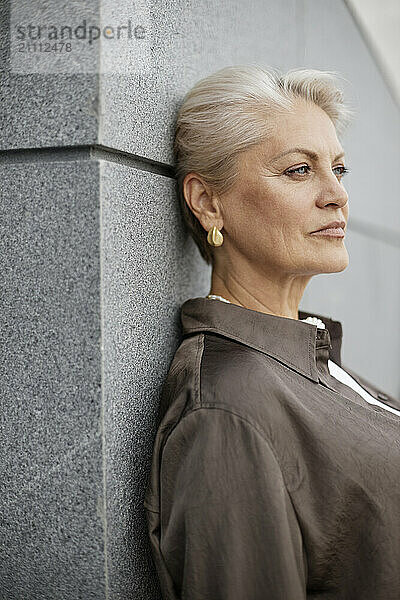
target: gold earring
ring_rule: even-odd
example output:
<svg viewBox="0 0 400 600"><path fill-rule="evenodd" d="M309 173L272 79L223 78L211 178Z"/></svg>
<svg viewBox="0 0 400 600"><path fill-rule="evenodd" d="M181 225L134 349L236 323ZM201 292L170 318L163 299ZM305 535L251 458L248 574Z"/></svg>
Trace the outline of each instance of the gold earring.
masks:
<svg viewBox="0 0 400 600"><path fill-rule="evenodd" d="M207 239L208 243L212 246L217 247L222 245L223 241L223 237L222 233L218 230L216 226L213 226L208 232Z"/></svg>

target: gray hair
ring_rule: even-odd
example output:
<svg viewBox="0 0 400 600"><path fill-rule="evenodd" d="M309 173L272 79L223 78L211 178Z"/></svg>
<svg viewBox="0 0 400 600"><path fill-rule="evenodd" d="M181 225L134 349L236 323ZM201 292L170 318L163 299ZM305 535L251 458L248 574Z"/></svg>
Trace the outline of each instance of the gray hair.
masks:
<svg viewBox="0 0 400 600"><path fill-rule="evenodd" d="M292 109L297 97L312 102L322 108L332 120L339 138L352 120L355 111L343 102L343 93L337 86L335 77L343 77L334 71L324 71L313 69L291 69L283 75L277 68L263 68L257 65L227 66L197 82L185 96L177 115L174 142L175 171L177 182L177 191L184 220L206 264L213 264L213 250L207 241L207 233L186 202L183 193L183 180L188 173L195 172L218 194L223 194L234 186L238 173L238 155L243 151L267 139L271 132L271 124L267 117Z"/></svg>

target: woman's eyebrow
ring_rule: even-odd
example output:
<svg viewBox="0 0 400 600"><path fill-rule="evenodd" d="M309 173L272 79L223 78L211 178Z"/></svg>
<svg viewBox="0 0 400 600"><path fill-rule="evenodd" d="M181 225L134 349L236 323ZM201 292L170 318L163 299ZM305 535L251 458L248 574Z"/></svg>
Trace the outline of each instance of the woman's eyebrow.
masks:
<svg viewBox="0 0 400 600"><path fill-rule="evenodd" d="M296 147L291 149L287 150L282 153L276 156L271 160L276 160L276 159L288 154L293 153L302 153L307 155L314 160L318 160L319 157L318 154L305 148ZM343 151L334 158L334 162L335 161L344 156L345 152Z"/></svg>

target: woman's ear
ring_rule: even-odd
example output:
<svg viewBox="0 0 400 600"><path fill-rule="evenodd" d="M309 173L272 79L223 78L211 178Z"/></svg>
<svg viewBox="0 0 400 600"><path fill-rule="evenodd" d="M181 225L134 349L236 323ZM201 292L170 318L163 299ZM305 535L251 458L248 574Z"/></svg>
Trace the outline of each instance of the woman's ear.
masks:
<svg viewBox="0 0 400 600"><path fill-rule="evenodd" d="M186 202L192 212L207 231L214 226L222 230L223 224L222 214L220 208L220 203L217 195L213 193L209 185L196 173L190 173L185 176L182 184L183 194Z"/></svg>

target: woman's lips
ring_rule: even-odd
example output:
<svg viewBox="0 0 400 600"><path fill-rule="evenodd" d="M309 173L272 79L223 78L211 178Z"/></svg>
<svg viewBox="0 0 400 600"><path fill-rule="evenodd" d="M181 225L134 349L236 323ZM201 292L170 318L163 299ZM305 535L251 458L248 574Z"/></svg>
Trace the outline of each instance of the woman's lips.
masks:
<svg viewBox="0 0 400 600"><path fill-rule="evenodd" d="M310 235L321 235L327 237L343 238L345 235L344 230L341 228L328 228L311 233Z"/></svg>

